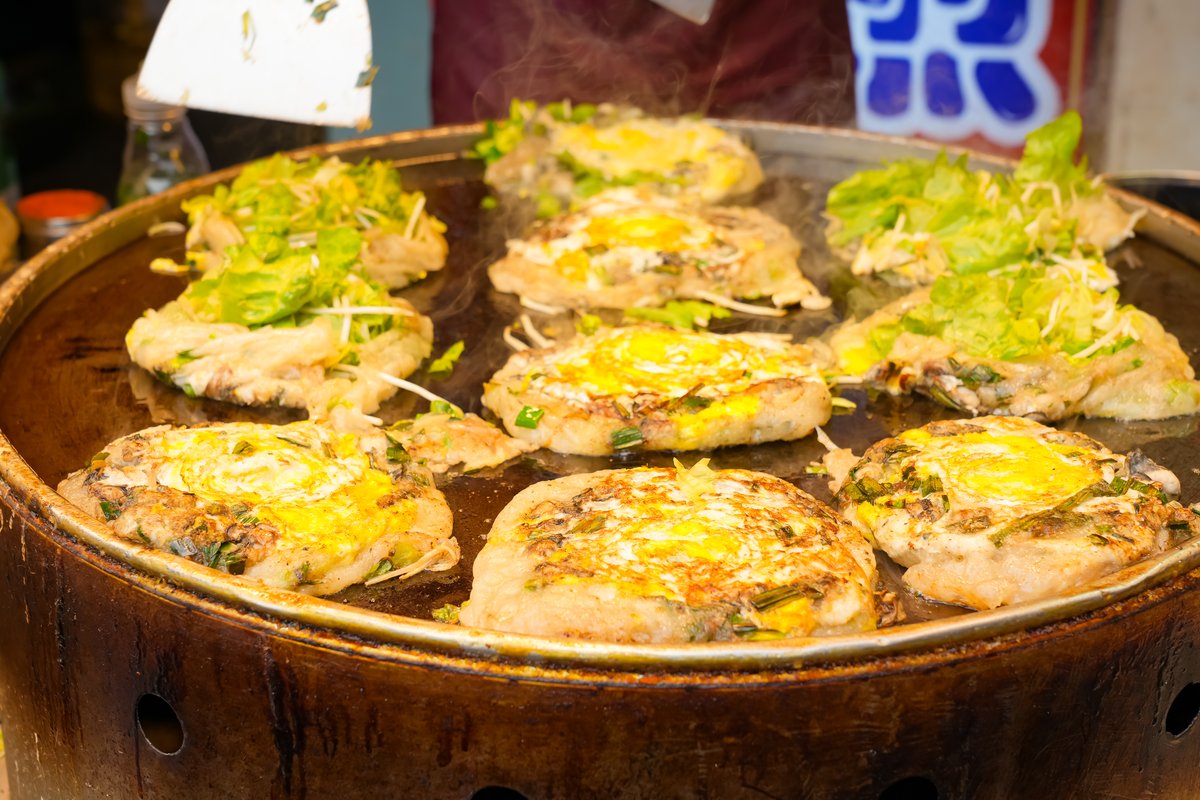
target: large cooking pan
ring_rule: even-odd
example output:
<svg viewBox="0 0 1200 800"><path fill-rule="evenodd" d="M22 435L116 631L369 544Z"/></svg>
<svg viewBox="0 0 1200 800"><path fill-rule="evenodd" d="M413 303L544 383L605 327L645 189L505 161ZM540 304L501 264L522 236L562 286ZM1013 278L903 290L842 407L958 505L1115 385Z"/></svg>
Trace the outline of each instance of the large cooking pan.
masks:
<svg viewBox="0 0 1200 800"><path fill-rule="evenodd" d="M0 290L0 708L15 797L473 797L1197 797L1200 736L1190 729L1200 705L1200 543L1191 543L1066 597L987 613L961 614L904 596L910 623L871 634L832 639L668 647L591 644L466 630L429 622L429 609L467 596L471 562L492 517L514 492L537 479L610 465L610 460L544 455L445 485L465 559L455 572L317 601L254 586L113 538L48 489L109 440L156 421L279 417L174 395L129 367L121 337L137 314L178 294L180 282L147 272L150 257L181 253L181 237L146 237L152 222L179 218L178 201L234 174L226 171L121 209L43 253ZM456 128L363 140L312 152L395 159L451 228L448 269L404 294L436 320L438 347L466 338L469 354L440 392L478 410L478 384L505 356L499 332L516 315L516 302L488 290L482 267L501 250L511 220L479 211L479 164L458 157L478 129ZM772 176L755 201L785 218L805 241L817 270L830 262L820 243L819 200L828 181L886 157L932 154L920 143L795 126L740 123L731 126L753 140ZM1193 355L1200 344L1200 227L1164 209L1147 204L1138 239L1125 253L1122 298L1158 315ZM1186 499L1200 496L1195 419L1151 423L1079 422L1074 425L1116 449L1140 448L1181 475ZM832 437L857 449L891 432L946 414L926 400L873 400L830 423ZM717 464L765 469L820 495L825 489L802 469L820 453L812 441L720 451ZM836 316L803 311L780 323L733 318L730 329L770 326L804 336L819 330ZM414 401L398 397L382 411L388 417L411 413ZM837 272L820 274L835 295L845 289Z"/></svg>

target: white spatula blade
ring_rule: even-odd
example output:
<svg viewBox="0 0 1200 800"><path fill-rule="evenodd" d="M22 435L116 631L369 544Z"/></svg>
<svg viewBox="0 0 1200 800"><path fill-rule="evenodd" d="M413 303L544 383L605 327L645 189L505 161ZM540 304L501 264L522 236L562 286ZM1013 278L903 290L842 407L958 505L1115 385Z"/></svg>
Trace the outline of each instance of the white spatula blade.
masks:
<svg viewBox="0 0 1200 800"><path fill-rule="evenodd" d="M139 95L165 103L250 116L310 124L366 127L369 123L371 95L371 30L366 0L338 0L334 2L302 2L298 0L172 0L163 15L142 68L138 85Z"/></svg>

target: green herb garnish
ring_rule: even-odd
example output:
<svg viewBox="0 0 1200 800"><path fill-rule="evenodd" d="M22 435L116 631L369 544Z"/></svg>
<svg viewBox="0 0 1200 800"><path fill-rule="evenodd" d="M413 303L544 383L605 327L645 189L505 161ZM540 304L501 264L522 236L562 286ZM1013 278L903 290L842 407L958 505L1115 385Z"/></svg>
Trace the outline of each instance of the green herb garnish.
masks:
<svg viewBox="0 0 1200 800"><path fill-rule="evenodd" d="M587 313L582 313L575 324L576 330L581 334L587 336L595 334L602 325L602 320L599 316Z"/></svg>
<svg viewBox="0 0 1200 800"><path fill-rule="evenodd" d="M385 455L388 461L392 463L408 463L412 460L410 455L401 443L390 436L385 434L389 444L385 451Z"/></svg>
<svg viewBox="0 0 1200 800"><path fill-rule="evenodd" d="M445 379L450 376L456 363L462 354L465 346L463 341L459 340L453 344L439 357L431 362L427 371L430 377L437 380Z"/></svg>
<svg viewBox="0 0 1200 800"><path fill-rule="evenodd" d="M318 4L314 9L311 16L318 24L323 23L328 13L338 6L337 0L327 0Z"/></svg>
<svg viewBox="0 0 1200 800"><path fill-rule="evenodd" d="M820 592L810 587L804 587L796 585L787 585L773 588L762 592L750 598L750 604L758 611L764 611L781 606L803 597L816 598L821 596Z"/></svg>
<svg viewBox="0 0 1200 800"><path fill-rule="evenodd" d="M634 447L644 443L644 438L640 430L636 427L625 427L613 431L610 438L614 450L619 450Z"/></svg>
<svg viewBox="0 0 1200 800"><path fill-rule="evenodd" d="M663 308L625 308L624 315L630 319L656 322L680 329L694 330L698 327L706 327L711 320L728 318L732 314L729 310L706 302L691 300L677 301L671 300Z"/></svg>
<svg viewBox="0 0 1200 800"><path fill-rule="evenodd" d="M430 403L430 409L428 414L441 415L446 415L453 419L460 420L464 418L464 413L462 409L453 404L443 400L435 400Z"/></svg>
<svg viewBox="0 0 1200 800"><path fill-rule="evenodd" d="M516 426L528 429L536 429L545 413L543 409L526 405L517 413L514 423Z"/></svg>
<svg viewBox="0 0 1200 800"><path fill-rule="evenodd" d="M187 558L192 558L200 553L199 549L195 544L191 537L186 536L169 540L168 545L169 551L176 555Z"/></svg>
<svg viewBox="0 0 1200 800"><path fill-rule="evenodd" d="M394 570L393 562L388 558L383 558L364 576L364 580L371 580L375 578L388 573Z"/></svg>

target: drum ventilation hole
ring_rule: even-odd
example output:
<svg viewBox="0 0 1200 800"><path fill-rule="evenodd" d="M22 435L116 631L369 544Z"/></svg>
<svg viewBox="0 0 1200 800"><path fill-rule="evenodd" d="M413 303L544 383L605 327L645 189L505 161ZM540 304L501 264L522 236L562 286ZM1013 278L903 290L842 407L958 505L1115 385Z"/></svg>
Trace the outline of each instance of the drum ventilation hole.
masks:
<svg viewBox="0 0 1200 800"><path fill-rule="evenodd" d="M879 800L938 800L939 794L937 787L931 780L918 776L912 776L897 781L885 789L879 796Z"/></svg>
<svg viewBox="0 0 1200 800"><path fill-rule="evenodd" d="M480 789L471 795L471 800L528 800L525 795L518 791L510 788L499 786L488 786Z"/></svg>
<svg viewBox="0 0 1200 800"><path fill-rule="evenodd" d="M182 723L178 715L170 704L160 696L148 693L141 696L136 704L136 717L140 731L147 742L158 752L165 755L173 755L182 749L184 742L184 732Z"/></svg>
<svg viewBox="0 0 1200 800"><path fill-rule="evenodd" d="M1174 698L1167 712L1165 723L1165 728L1168 733L1177 737L1186 732L1192 725L1200 713L1200 683L1188 683Z"/></svg>

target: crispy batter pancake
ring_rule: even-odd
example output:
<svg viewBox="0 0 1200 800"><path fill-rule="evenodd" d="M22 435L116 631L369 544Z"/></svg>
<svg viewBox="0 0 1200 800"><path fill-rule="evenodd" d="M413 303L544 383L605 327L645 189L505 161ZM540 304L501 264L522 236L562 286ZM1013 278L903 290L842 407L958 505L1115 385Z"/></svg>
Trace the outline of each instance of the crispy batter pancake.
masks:
<svg viewBox="0 0 1200 800"><path fill-rule="evenodd" d="M473 593L458 617L463 624L515 632L621 642L678 642L823 635L868 630L876 625L874 557L866 540L825 506L785 481L762 473L740 470L709 470L705 459L692 468L609 470L538 483L517 495L498 517L474 566Z"/></svg>
<svg viewBox="0 0 1200 800"><path fill-rule="evenodd" d="M753 208L689 206L662 195L621 189L607 191L586 202L578 211L540 223L524 238L508 241L508 255L488 268L489 277L496 289L555 306L620 308L660 305L673 298L686 298L712 294L731 299L770 298L778 307L798 303L807 308L825 308L829 303L798 269L800 245L784 224Z"/></svg>
<svg viewBox="0 0 1200 800"><path fill-rule="evenodd" d="M59 492L83 510L105 521L116 535L182 556L219 570L261 580L265 584L317 595L330 594L376 573L448 569L459 560L459 547L452 535L451 511L428 471L378 433L359 437L307 421L280 426L246 423L151 428L118 439L59 485Z"/></svg>
<svg viewBox="0 0 1200 800"><path fill-rule="evenodd" d="M1128 457L1113 453L1083 434L1062 432L1022 418L981 417L975 420L936 422L877 443L853 466L834 499L844 515L873 536L879 547L907 569L903 581L929 598L976 608L988 608L1060 594L1163 550L1174 534L1182 536L1200 531L1200 518L1169 498L1163 486L1178 492L1176 476L1136 453Z"/></svg>
<svg viewBox="0 0 1200 800"><path fill-rule="evenodd" d="M600 455L636 445L655 450L688 450L801 438L830 418L831 394L813 364L811 350L768 334L721 335L702 331L683 331L653 324L601 330L559 346L515 353L484 387L483 401L513 436L559 452Z"/></svg>

